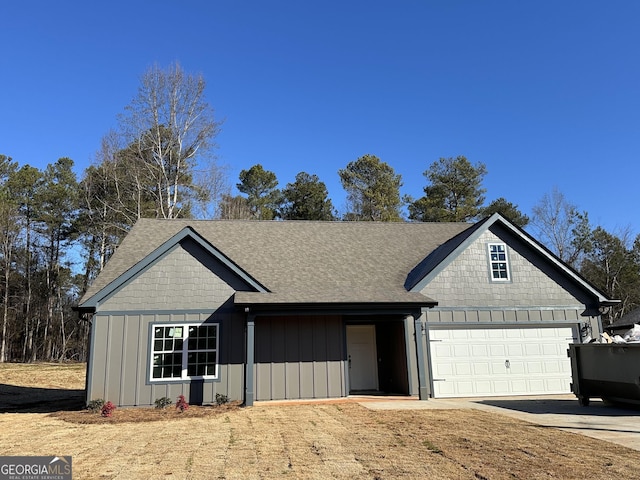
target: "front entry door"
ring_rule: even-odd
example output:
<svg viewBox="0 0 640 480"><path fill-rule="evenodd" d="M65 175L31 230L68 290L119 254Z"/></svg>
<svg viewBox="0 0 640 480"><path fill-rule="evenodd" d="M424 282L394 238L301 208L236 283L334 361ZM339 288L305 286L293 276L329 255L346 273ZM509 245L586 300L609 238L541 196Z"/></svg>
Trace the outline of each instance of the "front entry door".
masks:
<svg viewBox="0 0 640 480"><path fill-rule="evenodd" d="M375 325L349 325L346 327L347 339L347 348L350 386L349 391L378 391L378 379Z"/></svg>

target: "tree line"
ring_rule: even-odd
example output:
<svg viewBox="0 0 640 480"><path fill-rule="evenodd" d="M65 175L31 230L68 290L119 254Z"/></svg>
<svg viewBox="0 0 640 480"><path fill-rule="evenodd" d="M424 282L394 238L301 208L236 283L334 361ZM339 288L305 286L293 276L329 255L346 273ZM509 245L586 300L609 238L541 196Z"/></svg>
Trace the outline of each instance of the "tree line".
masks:
<svg viewBox="0 0 640 480"><path fill-rule="evenodd" d="M402 179L390 165L370 153L352 161L337 172L346 195L346 211L338 213L318 175L302 171L281 190L275 173L258 164L241 171L236 186L239 195L232 195L226 168L218 164L215 157L215 139L222 125L205 99L205 82L201 76L188 74L176 63L165 70L154 65L141 78L137 94L118 119L118 127L104 136L93 164L77 179L72 159L62 158L41 170L0 154L0 361L86 360L89 323L72 309L139 218L177 218L273 220L470 222L498 212L520 227L528 229L554 253L611 297L622 300L622 304L610 313L612 320L640 305L640 235L634 239L629 232L614 233L590 224L587 213L579 210L556 189L543 196L528 217L503 197L486 204L482 183L488 169L481 163L473 164L463 156L437 159L423 172L426 182L421 197L401 196Z"/></svg>

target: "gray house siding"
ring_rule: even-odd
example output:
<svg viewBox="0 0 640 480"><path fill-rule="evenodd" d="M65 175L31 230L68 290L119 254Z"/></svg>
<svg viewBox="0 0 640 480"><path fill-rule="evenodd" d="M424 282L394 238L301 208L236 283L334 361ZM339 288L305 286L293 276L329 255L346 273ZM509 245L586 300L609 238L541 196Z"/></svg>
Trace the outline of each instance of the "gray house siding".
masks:
<svg viewBox="0 0 640 480"><path fill-rule="evenodd" d="M580 316L585 307L572 309L527 309L507 308L500 310L492 308L453 308L439 307L426 312L426 321L431 324L443 323L448 324L489 324L536 324L548 322L561 323L576 323L585 319Z"/></svg>
<svg viewBox="0 0 640 480"><path fill-rule="evenodd" d="M488 243L505 242L491 231L486 231L443 269L435 277L420 293L438 299L438 307L493 307L497 311L503 308L510 310L514 307L532 306L541 307L565 307L570 306L584 309L585 305L559 284L561 280L559 273L555 279L542 271L513 246L512 242L507 248L511 277L509 282L490 282L487 248ZM521 316L518 320L522 321L525 316Z"/></svg>
<svg viewBox="0 0 640 480"><path fill-rule="evenodd" d="M247 289L245 285L236 278L223 266L204 251L192 241L187 240L183 242L136 278L101 303L100 311L159 310L181 310L214 309L222 305L229 300L236 290Z"/></svg>
<svg viewBox="0 0 640 480"><path fill-rule="evenodd" d="M483 233L460 254L448 264L422 289L421 293L438 299L439 305L427 312L426 322L438 324L504 324L508 325L539 324L574 324L585 322L590 326L593 337L600 334L599 318L585 315L592 300L568 282L565 276L545 263L517 238L495 226L495 231L489 230ZM490 278L487 245L499 242L506 243L511 277L508 282L492 282Z"/></svg>
<svg viewBox="0 0 640 480"><path fill-rule="evenodd" d="M87 400L100 399L109 400L122 406L153 405L156 399L166 397L175 400L181 393L190 401L197 399L205 403L214 403L216 393L226 395L232 400L243 400L244 378L244 320L229 313L192 312L188 313L129 314L101 314L94 317L92 327L92 359L89 366ZM197 383L183 382L150 382L149 333L152 325L158 323L205 323L219 323L218 379Z"/></svg>
<svg viewBox="0 0 640 480"><path fill-rule="evenodd" d="M232 307L232 297L236 290L248 287L194 242L187 239L102 302L92 320L91 359L89 366L87 400L103 398L123 406L153 405L156 399L166 397L173 399L182 394L190 401L214 402L216 393L226 395L232 400L244 400L244 317L235 313ZM218 379L208 379L203 382L150 382L150 339L151 325L155 323L219 323Z"/></svg>
<svg viewBox="0 0 640 480"><path fill-rule="evenodd" d="M260 317L256 319L255 376L255 384L256 400L306 399L343 397L347 395L345 372L345 342L343 321L340 316L316 315L296 317Z"/></svg>

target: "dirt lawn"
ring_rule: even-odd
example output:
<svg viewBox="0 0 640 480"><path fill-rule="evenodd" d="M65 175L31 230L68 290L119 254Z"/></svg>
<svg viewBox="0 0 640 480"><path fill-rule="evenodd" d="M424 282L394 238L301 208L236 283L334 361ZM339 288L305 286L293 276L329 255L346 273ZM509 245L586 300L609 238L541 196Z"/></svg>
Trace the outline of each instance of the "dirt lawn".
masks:
<svg viewBox="0 0 640 480"><path fill-rule="evenodd" d="M0 364L0 455L72 455L74 479L224 479L281 478L324 479L328 478L369 479L421 478L430 479L640 479L640 452L585 437L476 410L430 410L372 411L352 402L304 405L262 405L250 408L191 407L181 415L171 408L163 412L164 418L149 421L159 412L152 409L118 409L110 419L77 410L78 392L84 386L84 365L30 365ZM84 420L95 423L77 423Z"/></svg>

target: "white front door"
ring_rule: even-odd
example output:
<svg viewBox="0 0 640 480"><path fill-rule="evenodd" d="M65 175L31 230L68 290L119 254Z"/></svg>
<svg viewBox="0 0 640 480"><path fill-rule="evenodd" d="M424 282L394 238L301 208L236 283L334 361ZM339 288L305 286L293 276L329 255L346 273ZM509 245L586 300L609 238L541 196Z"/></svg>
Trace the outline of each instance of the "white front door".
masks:
<svg viewBox="0 0 640 480"><path fill-rule="evenodd" d="M355 391L378 390L377 358L375 329L375 325L349 325L346 327L347 341L347 345L350 391Z"/></svg>
<svg viewBox="0 0 640 480"><path fill-rule="evenodd" d="M529 328L476 328L454 329L430 329L429 335L430 345L429 349L435 397L460 397L514 395L570 393L571 371L570 360L567 355L568 344L573 342L571 327Z"/></svg>

